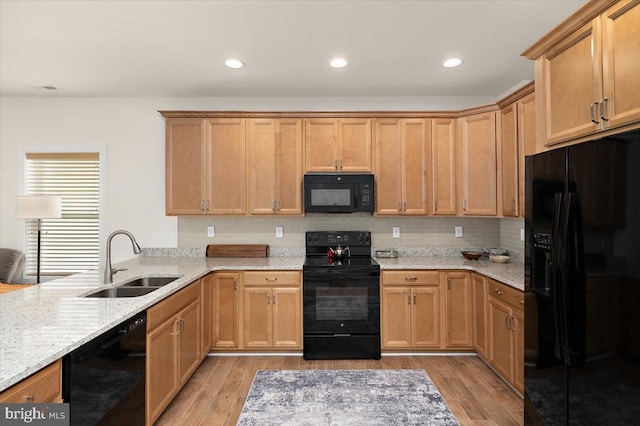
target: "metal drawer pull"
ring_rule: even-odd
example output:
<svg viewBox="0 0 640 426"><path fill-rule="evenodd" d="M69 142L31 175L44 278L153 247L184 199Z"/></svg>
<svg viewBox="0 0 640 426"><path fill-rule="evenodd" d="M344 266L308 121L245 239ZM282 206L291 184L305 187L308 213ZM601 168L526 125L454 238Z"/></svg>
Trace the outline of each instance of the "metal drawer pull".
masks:
<svg viewBox="0 0 640 426"><path fill-rule="evenodd" d="M411 292L409 292L407 294L408 298L407 301L408 299L408 304L411 304Z"/></svg>
<svg viewBox="0 0 640 426"><path fill-rule="evenodd" d="M599 103L599 110L600 118L604 121L608 121L609 119L605 116L605 112L604 110L605 104L608 100L608 98L603 98Z"/></svg>
<svg viewBox="0 0 640 426"><path fill-rule="evenodd" d="M525 301L524 300L520 300L520 303L524 305L525 303Z"/></svg>
<svg viewBox="0 0 640 426"><path fill-rule="evenodd" d="M405 280L408 281L416 281L417 279L417 277L405 277Z"/></svg>
<svg viewBox="0 0 640 426"><path fill-rule="evenodd" d="M265 280L268 281L277 281L278 278L276 277L266 277Z"/></svg>
<svg viewBox="0 0 640 426"><path fill-rule="evenodd" d="M267 304L270 305L270 300L271 296L270 293L268 293L266 294L267 300Z"/></svg>
<svg viewBox="0 0 640 426"><path fill-rule="evenodd" d="M595 107L597 103L598 102L593 102L590 106L590 117L592 122L596 124L599 124L599 121L596 120L595 115Z"/></svg>
<svg viewBox="0 0 640 426"><path fill-rule="evenodd" d="M29 395L25 396L26 403L27 402L34 402L34 396L32 395Z"/></svg>
<svg viewBox="0 0 640 426"><path fill-rule="evenodd" d="M413 296L413 304L415 305L416 303L417 293L414 293Z"/></svg>
<svg viewBox="0 0 640 426"><path fill-rule="evenodd" d="M509 324L509 315L507 314L505 314L504 319L504 323L506 328L509 329L510 329Z"/></svg>
<svg viewBox="0 0 640 426"><path fill-rule="evenodd" d="M496 288L492 290L497 294L500 295L504 294L504 292L499 290Z"/></svg>

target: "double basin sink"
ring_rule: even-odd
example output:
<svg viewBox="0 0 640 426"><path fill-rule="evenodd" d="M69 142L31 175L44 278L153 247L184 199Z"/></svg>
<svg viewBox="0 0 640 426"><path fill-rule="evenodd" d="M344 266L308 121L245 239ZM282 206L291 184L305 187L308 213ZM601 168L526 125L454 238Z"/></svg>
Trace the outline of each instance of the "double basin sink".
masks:
<svg viewBox="0 0 640 426"><path fill-rule="evenodd" d="M117 287L107 289L95 292L84 297L97 298L111 298L134 297L145 295L154 291L180 278L179 276L149 276L135 279L124 283Z"/></svg>

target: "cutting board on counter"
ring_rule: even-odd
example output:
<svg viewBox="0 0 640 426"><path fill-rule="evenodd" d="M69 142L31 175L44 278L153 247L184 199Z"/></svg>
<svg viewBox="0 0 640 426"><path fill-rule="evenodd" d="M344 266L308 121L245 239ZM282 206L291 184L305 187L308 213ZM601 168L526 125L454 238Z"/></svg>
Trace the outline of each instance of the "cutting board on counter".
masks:
<svg viewBox="0 0 640 426"><path fill-rule="evenodd" d="M268 253L269 245L237 244L220 244L218 245L207 245L206 253L206 257L226 257L249 258L261 258L268 257Z"/></svg>

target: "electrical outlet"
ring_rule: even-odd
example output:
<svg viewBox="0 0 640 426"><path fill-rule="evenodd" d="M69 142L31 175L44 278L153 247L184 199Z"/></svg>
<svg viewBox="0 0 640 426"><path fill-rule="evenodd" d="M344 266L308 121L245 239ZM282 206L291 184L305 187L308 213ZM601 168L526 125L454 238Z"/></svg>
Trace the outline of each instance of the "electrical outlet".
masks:
<svg viewBox="0 0 640 426"><path fill-rule="evenodd" d="M524 242L525 240L525 231L524 229L520 229L520 240Z"/></svg>
<svg viewBox="0 0 640 426"><path fill-rule="evenodd" d="M207 229L207 236L212 238L215 237L215 226L208 226Z"/></svg>
<svg viewBox="0 0 640 426"><path fill-rule="evenodd" d="M463 237L463 233L462 226L455 226L455 237L458 238Z"/></svg>
<svg viewBox="0 0 640 426"><path fill-rule="evenodd" d="M283 227L281 226L276 226L276 238L283 238Z"/></svg>
<svg viewBox="0 0 640 426"><path fill-rule="evenodd" d="M392 234L393 238L400 238L400 227L395 226L393 227L392 228Z"/></svg>

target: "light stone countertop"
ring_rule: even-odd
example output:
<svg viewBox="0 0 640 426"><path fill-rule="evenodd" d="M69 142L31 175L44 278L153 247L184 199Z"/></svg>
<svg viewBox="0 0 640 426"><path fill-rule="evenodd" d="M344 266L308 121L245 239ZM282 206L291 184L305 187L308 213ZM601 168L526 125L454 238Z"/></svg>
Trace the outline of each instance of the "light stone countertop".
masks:
<svg viewBox="0 0 640 426"><path fill-rule="evenodd" d="M102 274L97 271L90 271L0 295L0 391L4 390L129 318L169 296L211 271L222 270L301 270L305 259L301 257L236 258L172 257L138 257L116 265L129 269L115 275L113 284L106 285L102 283ZM376 258L382 269L460 269L473 270L522 290L523 286L523 264L498 264L487 261L468 261L463 258L435 257L402 257L395 259ZM83 296L98 290L118 286L124 282L143 276L181 276L177 280L147 295L130 298L84 298Z"/></svg>

